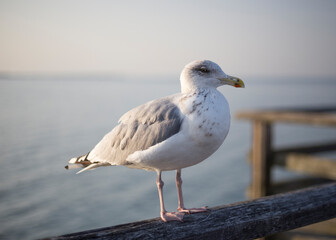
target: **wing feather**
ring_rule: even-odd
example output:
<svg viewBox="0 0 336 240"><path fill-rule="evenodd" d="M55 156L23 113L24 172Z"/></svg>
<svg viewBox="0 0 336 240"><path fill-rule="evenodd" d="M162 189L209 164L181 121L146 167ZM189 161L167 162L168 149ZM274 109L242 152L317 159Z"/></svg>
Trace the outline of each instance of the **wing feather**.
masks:
<svg viewBox="0 0 336 240"><path fill-rule="evenodd" d="M169 97L152 101L137 107L124 114L119 120L119 124L100 141L90 153L88 157L89 160L94 162L109 163L113 165L126 165L126 159L129 155L139 150L145 150L167 139L180 131L183 118L179 108L174 102L180 96L174 95Z"/></svg>

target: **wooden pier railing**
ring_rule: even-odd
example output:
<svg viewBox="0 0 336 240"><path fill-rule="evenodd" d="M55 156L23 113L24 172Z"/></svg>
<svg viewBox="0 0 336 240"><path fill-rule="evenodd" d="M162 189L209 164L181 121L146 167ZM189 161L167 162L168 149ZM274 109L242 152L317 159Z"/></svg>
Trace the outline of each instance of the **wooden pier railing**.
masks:
<svg viewBox="0 0 336 240"><path fill-rule="evenodd" d="M185 217L184 222L172 222L164 223L158 218L115 226L75 233L49 238L53 240L98 239L103 239L107 240L112 239L226 239L235 240L233 239L245 240L258 238L293 229L334 218L336 217L336 182L318 186L287 193L270 196L235 204L211 208L209 212L189 215Z"/></svg>
<svg viewBox="0 0 336 240"><path fill-rule="evenodd" d="M279 149L274 146L273 142L275 135L274 126L278 124L304 124L308 126L315 126L332 128L336 128L336 105L329 107L307 108L275 109L242 111L236 114L236 118L250 121L252 124L253 139L250 153L248 155L248 161L251 165L252 170L251 183L247 191L247 196L251 199L259 198L265 196L301 188L306 186L329 182L336 180L336 159L317 155L323 152L329 152L336 151L336 141L324 142L317 141L310 145L292 145L286 148ZM315 236L306 235L299 238L302 239L336 239L336 221L329 221L322 224L306 227L305 230L314 234ZM293 178L282 182L278 182L272 177L273 167L281 167L286 170L291 171L298 172L306 176L303 178ZM274 235L272 239L299 239L295 237L291 237L291 232L288 237ZM320 233L324 235L320 238L316 238Z"/></svg>
<svg viewBox="0 0 336 240"><path fill-rule="evenodd" d="M273 186L271 172L272 166L277 165L283 166L288 170L306 173L312 176L335 180L336 162L332 159L317 157L312 153L316 153L336 150L336 142L331 142L322 144L318 142L314 145L308 146L294 146L284 149L274 149L273 143L274 133L273 129L274 125L281 123L294 124L303 124L307 125L334 128L336 127L336 107L329 107L325 108L295 108L289 109L242 111L236 114L236 118L244 120L248 120L252 122L253 138L251 150L249 157L252 169L252 177L251 184L248 190L248 197L253 199L269 195L279 191L271 187Z"/></svg>

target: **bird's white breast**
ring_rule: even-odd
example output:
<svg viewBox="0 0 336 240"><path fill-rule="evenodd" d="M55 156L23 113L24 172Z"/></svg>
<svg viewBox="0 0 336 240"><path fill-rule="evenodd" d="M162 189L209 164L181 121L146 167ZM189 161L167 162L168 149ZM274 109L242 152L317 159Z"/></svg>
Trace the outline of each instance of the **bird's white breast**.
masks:
<svg viewBox="0 0 336 240"><path fill-rule="evenodd" d="M230 110L226 99L220 92L215 89L211 90L207 89L197 93L196 95L182 101L181 109L187 117L186 122L187 131L190 137L195 143L206 155L210 155L221 145L228 133L230 125Z"/></svg>
<svg viewBox="0 0 336 240"><path fill-rule="evenodd" d="M228 103L222 94L215 89L211 90L207 89L194 93L186 94L179 99L178 105L184 117L180 132L176 134L164 141L143 151L138 151L128 157L127 161L134 163L134 167L152 170L156 169L161 170L173 170L188 167L196 164L207 158L219 148L228 133L230 124L230 115Z"/></svg>

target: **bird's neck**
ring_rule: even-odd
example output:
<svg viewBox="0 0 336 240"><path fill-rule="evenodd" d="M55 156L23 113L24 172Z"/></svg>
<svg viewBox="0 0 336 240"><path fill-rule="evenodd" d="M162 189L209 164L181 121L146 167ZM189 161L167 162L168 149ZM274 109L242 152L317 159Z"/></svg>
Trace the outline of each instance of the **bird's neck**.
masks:
<svg viewBox="0 0 336 240"><path fill-rule="evenodd" d="M190 93L197 92L199 88L195 82L192 78L192 76L188 73L190 72L183 71L181 74L180 78L181 88L181 92L184 93Z"/></svg>
<svg viewBox="0 0 336 240"><path fill-rule="evenodd" d="M181 92L184 93L191 93L200 92L209 91L218 90L214 87L204 86L200 86L188 85L181 84Z"/></svg>
<svg viewBox="0 0 336 240"><path fill-rule="evenodd" d="M197 85L190 81L181 81L181 92L184 93L190 93L199 92L205 90L216 90L216 88L211 86Z"/></svg>

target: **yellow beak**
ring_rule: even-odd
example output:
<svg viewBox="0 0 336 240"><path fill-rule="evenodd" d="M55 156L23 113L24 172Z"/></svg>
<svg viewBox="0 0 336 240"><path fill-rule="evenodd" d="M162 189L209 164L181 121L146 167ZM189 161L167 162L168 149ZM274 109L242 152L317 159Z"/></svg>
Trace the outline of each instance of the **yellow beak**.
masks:
<svg viewBox="0 0 336 240"><path fill-rule="evenodd" d="M220 81L224 84L233 86L237 88L245 88L245 85L243 81L239 78L227 75L227 77L225 78L219 78Z"/></svg>

